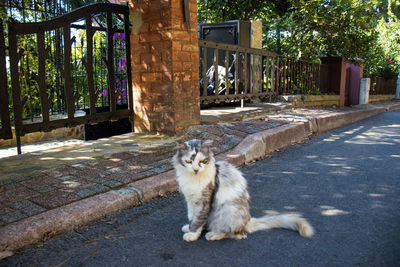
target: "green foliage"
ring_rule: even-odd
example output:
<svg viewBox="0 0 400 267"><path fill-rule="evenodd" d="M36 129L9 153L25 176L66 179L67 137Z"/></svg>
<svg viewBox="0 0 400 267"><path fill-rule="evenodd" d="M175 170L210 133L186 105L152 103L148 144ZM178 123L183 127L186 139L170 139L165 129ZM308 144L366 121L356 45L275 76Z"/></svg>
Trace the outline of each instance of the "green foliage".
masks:
<svg viewBox="0 0 400 267"><path fill-rule="evenodd" d="M352 59L361 58L365 60L364 66L365 74L373 76L382 75L386 78L397 76L400 46L400 0L394 0L291 0L279 1L267 0L263 1L249 0L198 0L199 22L215 22L233 19L252 20L261 20L264 26L263 37L264 48L273 51L277 51L277 35L276 31L278 24L280 29L281 54L313 62L318 62L320 57L329 56L338 56Z"/></svg>

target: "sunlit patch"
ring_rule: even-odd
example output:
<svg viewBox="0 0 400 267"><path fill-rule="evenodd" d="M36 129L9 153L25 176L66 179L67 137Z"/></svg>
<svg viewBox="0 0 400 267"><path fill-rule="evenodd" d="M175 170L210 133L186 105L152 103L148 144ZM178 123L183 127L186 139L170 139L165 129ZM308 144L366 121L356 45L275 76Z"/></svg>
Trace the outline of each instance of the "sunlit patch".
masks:
<svg viewBox="0 0 400 267"><path fill-rule="evenodd" d="M288 172L284 171L284 172L281 173L283 174L296 174L293 172Z"/></svg>
<svg viewBox="0 0 400 267"><path fill-rule="evenodd" d="M80 184L79 182L73 181L64 181L63 184L68 188L75 188L79 186Z"/></svg>
<svg viewBox="0 0 400 267"><path fill-rule="evenodd" d="M390 157L396 158L400 158L400 155L391 155Z"/></svg>
<svg viewBox="0 0 400 267"><path fill-rule="evenodd" d="M383 197L384 195L385 194L371 193L369 194L368 195L368 196L373 197Z"/></svg>
<svg viewBox="0 0 400 267"><path fill-rule="evenodd" d="M297 208L293 206L284 206L284 209L290 210L294 210Z"/></svg>
<svg viewBox="0 0 400 267"><path fill-rule="evenodd" d="M320 206L321 210L322 208L321 214L324 216L332 216L343 215L350 214L350 212L338 209L334 208L336 207L328 206Z"/></svg>
<svg viewBox="0 0 400 267"><path fill-rule="evenodd" d="M304 158L313 159L318 158L318 156L310 155L308 156L307 156Z"/></svg>
<svg viewBox="0 0 400 267"><path fill-rule="evenodd" d="M337 160L349 160L347 158L341 157L335 157L332 159Z"/></svg>
<svg viewBox="0 0 400 267"><path fill-rule="evenodd" d="M354 167L346 166L342 167L345 169L350 169L348 170L356 169Z"/></svg>

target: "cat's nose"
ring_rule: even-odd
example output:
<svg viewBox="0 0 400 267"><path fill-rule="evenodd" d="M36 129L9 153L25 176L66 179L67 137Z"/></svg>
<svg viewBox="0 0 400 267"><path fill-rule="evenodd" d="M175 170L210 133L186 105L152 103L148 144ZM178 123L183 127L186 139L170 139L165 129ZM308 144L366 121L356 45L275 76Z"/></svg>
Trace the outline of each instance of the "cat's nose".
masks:
<svg viewBox="0 0 400 267"><path fill-rule="evenodd" d="M200 169L194 169L194 172L197 174L199 170Z"/></svg>

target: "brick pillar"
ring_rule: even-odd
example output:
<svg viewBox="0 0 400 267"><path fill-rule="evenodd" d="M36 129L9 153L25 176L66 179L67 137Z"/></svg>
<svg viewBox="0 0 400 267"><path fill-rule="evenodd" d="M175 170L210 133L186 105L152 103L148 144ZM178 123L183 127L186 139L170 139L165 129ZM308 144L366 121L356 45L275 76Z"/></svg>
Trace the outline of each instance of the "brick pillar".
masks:
<svg viewBox="0 0 400 267"><path fill-rule="evenodd" d="M197 22L197 1L189 0L190 18L190 30L188 27L188 23L184 22L184 11L181 0L130 0L129 4L132 24L131 44L132 74L134 105L134 126L135 132L149 132L173 135L180 132L188 126L200 123L200 104L199 81Z"/></svg>

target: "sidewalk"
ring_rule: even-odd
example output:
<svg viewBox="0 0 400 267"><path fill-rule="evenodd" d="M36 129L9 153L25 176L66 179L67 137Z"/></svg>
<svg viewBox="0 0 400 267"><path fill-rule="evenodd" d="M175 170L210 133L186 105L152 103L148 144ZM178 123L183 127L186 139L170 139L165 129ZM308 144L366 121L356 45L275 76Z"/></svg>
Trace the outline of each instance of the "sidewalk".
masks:
<svg viewBox="0 0 400 267"><path fill-rule="evenodd" d="M248 106L244 109L234 108L218 108L201 111L202 125L190 127L182 136L174 137L128 134L87 142L79 141L65 142L69 145L25 153L19 156L5 156L0 158L0 257L14 250L43 239L49 238L62 231L66 231L100 218L117 212L122 209L132 207L169 193L176 192L177 186L170 161L175 152L175 144L178 139L188 140L194 138L214 141L217 157L225 159L238 166L255 161L293 144L300 143L314 135L361 120L380 113L400 109L400 102L385 102L376 104L344 109L322 108L301 108L291 109L291 105L285 104Z"/></svg>

